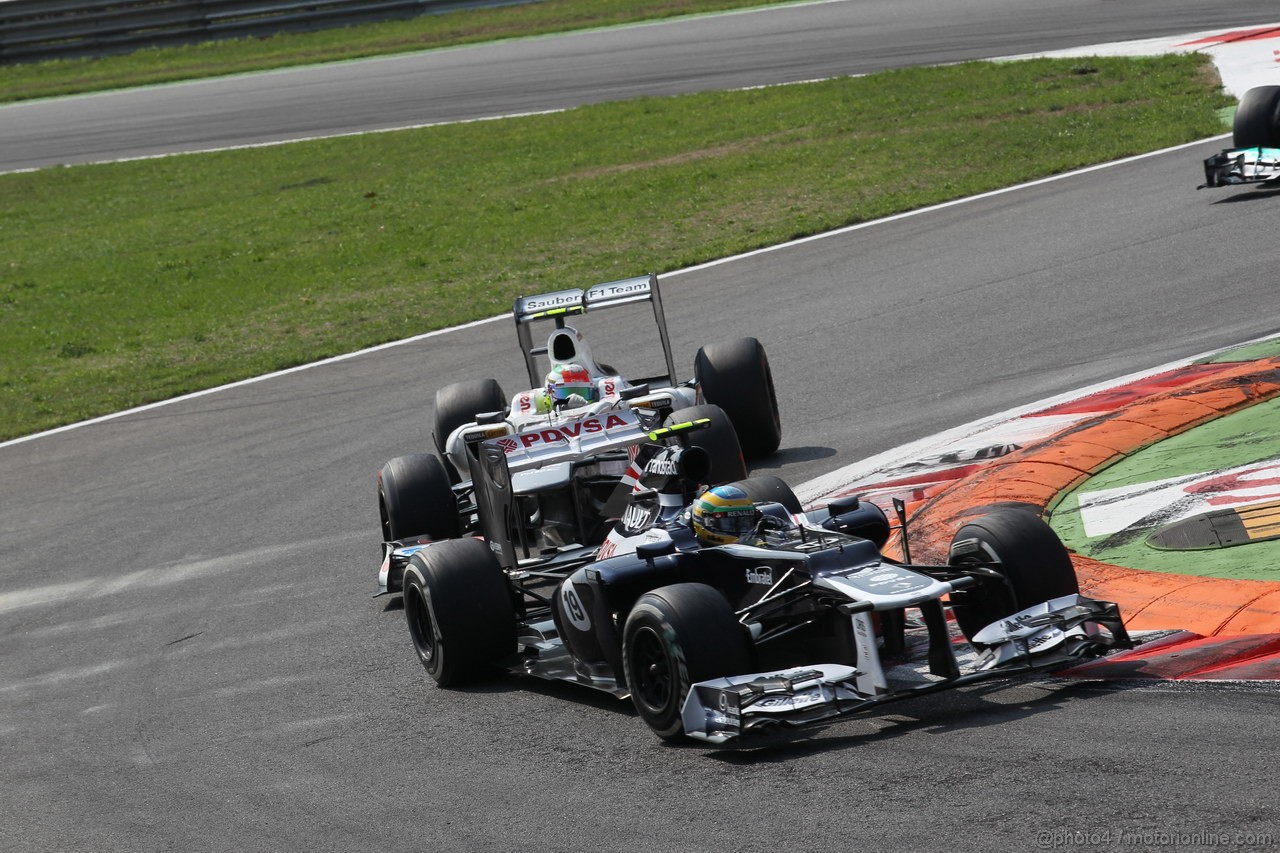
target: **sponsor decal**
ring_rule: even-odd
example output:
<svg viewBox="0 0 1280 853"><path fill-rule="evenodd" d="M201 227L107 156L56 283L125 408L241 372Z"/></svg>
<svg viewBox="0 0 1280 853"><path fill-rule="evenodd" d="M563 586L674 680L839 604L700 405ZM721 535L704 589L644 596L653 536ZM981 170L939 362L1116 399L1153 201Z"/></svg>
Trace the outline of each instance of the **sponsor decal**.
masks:
<svg viewBox="0 0 1280 853"><path fill-rule="evenodd" d="M514 452L520 447L520 443L514 439L510 438L502 438L497 442L506 455Z"/></svg>
<svg viewBox="0 0 1280 853"><path fill-rule="evenodd" d="M581 292L576 290L570 290L526 298L522 308L527 312L533 312L579 304L581 300Z"/></svg>
<svg viewBox="0 0 1280 853"><path fill-rule="evenodd" d="M893 570L878 570L864 577L856 577L850 578L858 581L864 588L878 592L903 591L918 588L927 584L929 579Z"/></svg>
<svg viewBox="0 0 1280 853"><path fill-rule="evenodd" d="M551 428L526 432L519 436L520 443L527 449L537 444L547 444L566 443L579 437L608 431L615 428L629 425L631 421L617 414L610 414L606 417L593 417Z"/></svg>
<svg viewBox="0 0 1280 853"><path fill-rule="evenodd" d="M611 535L601 546L597 553L596 559L601 560L611 557L616 553L617 547L617 543Z"/></svg>
<svg viewBox="0 0 1280 853"><path fill-rule="evenodd" d="M617 382L612 378L607 378L602 381L602 396L605 398L617 397Z"/></svg>
<svg viewBox="0 0 1280 853"><path fill-rule="evenodd" d="M750 704L750 710L768 711L781 710L797 710L824 702L820 688L810 688L793 695L786 695L766 696Z"/></svg>
<svg viewBox="0 0 1280 853"><path fill-rule="evenodd" d="M644 529L650 525L655 517L657 507L632 504L627 507L622 517L621 521L624 528L630 531L637 532Z"/></svg>
<svg viewBox="0 0 1280 853"><path fill-rule="evenodd" d="M1051 635L1040 634L1027 640L1026 644L1031 651L1055 639L1055 637Z"/></svg>
<svg viewBox="0 0 1280 853"><path fill-rule="evenodd" d="M650 461L645 467L645 473L670 476L675 476L679 474L679 469L677 464L671 457L659 457Z"/></svg>
<svg viewBox="0 0 1280 853"><path fill-rule="evenodd" d="M581 631L589 631L591 627L591 622L586 610L572 583L567 581L562 588L561 598L563 613L569 620L573 627Z"/></svg>
<svg viewBox="0 0 1280 853"><path fill-rule="evenodd" d="M747 583L762 585L772 585L774 582L773 573L771 568L762 566L754 569L750 568L745 570L745 575Z"/></svg>
<svg viewBox="0 0 1280 853"><path fill-rule="evenodd" d="M648 279L636 281L604 284L593 286L587 291L586 300L591 301L620 298L625 296L648 293L650 289Z"/></svg>
<svg viewBox="0 0 1280 853"><path fill-rule="evenodd" d="M533 395L529 392L524 392L518 396L517 403L519 413L527 413L533 411L534 407L532 399Z"/></svg>

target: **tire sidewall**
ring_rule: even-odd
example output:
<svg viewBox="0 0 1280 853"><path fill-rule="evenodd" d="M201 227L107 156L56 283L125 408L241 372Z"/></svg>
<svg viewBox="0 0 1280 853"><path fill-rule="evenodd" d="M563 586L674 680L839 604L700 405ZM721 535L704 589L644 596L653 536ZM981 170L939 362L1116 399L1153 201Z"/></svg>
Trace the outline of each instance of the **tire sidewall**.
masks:
<svg viewBox="0 0 1280 853"><path fill-rule="evenodd" d="M413 556L405 570L404 587L406 620L415 652L430 676L441 686L447 687L475 681L493 673L497 664L516 649L515 634L516 618L511 589L504 573L486 544L478 539L464 538L430 545ZM432 630L430 650L424 647L425 629L428 625Z"/></svg>
<svg viewBox="0 0 1280 853"><path fill-rule="evenodd" d="M717 590L705 584L681 583L659 588L641 596L628 615L623 632L623 669L636 711L657 735L666 740L678 740L684 737L682 710L693 683L753 671L754 655L750 640L729 604ZM659 706L649 703L643 694L647 675L637 670L646 660L637 658L637 642L655 640L662 650L662 672L668 679L669 689L666 701Z"/></svg>
<svg viewBox="0 0 1280 853"><path fill-rule="evenodd" d="M1280 86L1262 86L1249 89L1239 103L1233 124L1233 147L1238 148L1269 147L1280 147Z"/></svg>
<svg viewBox="0 0 1280 853"><path fill-rule="evenodd" d="M456 495L453 491L448 473L440 459L430 454L416 454L393 458L380 469L377 478L381 527L386 541L402 540L412 536L426 535L435 540L454 539L462 534Z"/></svg>
<svg viewBox="0 0 1280 853"><path fill-rule="evenodd" d="M632 692L633 703L642 718L658 736L665 739L674 737L683 731L681 712L684 698L691 684L686 657L679 638L662 636L667 629L667 613L647 601L642 600L633 609L627 620L623 641L624 674L628 685L634 685L642 675L634 671L634 648L638 640L650 635L661 645L666 654L665 664L670 686L670 698L664 707L651 707L640 693Z"/></svg>
<svg viewBox="0 0 1280 853"><path fill-rule="evenodd" d="M961 526L953 539L953 544L976 538L987 560L998 563L997 569L1004 577L1005 583L989 581L951 595L956 622L966 637L970 638L984 627L1023 609L1054 598L1080 592L1069 553L1049 526L1033 513L1020 509L1000 508Z"/></svg>
<svg viewBox="0 0 1280 853"><path fill-rule="evenodd" d="M695 358L695 375L703 400L723 408L737 432L745 457L752 459L767 456L777 450L781 439L781 420L771 370L764 348L756 338L748 337L701 347Z"/></svg>

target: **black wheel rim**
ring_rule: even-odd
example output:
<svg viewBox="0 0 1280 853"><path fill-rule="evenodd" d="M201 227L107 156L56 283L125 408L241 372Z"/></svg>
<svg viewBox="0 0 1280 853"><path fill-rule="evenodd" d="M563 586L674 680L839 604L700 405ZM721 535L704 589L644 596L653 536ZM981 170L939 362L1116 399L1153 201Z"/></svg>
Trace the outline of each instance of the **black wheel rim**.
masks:
<svg viewBox="0 0 1280 853"><path fill-rule="evenodd" d="M415 583L405 586L404 599L406 617L412 641L421 660L429 669L436 659L438 638L434 621L422 590Z"/></svg>
<svg viewBox="0 0 1280 853"><path fill-rule="evenodd" d="M666 712L672 700L673 684L671 660L661 639L653 629L645 627L636 632L632 642L632 656L634 683L631 687L633 695L648 709L655 713Z"/></svg>

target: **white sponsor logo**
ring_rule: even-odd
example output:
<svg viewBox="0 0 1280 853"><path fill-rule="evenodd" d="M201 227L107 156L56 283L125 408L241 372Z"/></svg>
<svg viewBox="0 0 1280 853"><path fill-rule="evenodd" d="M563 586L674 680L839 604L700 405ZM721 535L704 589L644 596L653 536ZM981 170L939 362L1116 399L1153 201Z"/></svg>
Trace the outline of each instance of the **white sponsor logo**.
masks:
<svg viewBox="0 0 1280 853"><path fill-rule="evenodd" d="M754 569L749 569L745 570L745 576L748 583L766 585L772 585L774 582L772 569L768 567L761 567Z"/></svg>
<svg viewBox="0 0 1280 853"><path fill-rule="evenodd" d="M652 513L650 509L639 505L634 504L627 507L622 518L622 523L624 527L633 530L638 530L646 526L652 517Z"/></svg>
<svg viewBox="0 0 1280 853"><path fill-rule="evenodd" d="M661 475L674 476L679 473L678 466L672 459L659 457L652 460L645 466L646 473L651 473Z"/></svg>

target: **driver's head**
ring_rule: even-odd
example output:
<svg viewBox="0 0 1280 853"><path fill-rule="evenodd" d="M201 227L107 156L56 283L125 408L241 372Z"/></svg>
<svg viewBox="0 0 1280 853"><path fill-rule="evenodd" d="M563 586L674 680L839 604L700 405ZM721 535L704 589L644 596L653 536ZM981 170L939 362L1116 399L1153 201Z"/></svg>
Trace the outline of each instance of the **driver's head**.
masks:
<svg viewBox="0 0 1280 853"><path fill-rule="evenodd" d="M556 364L546 376L546 389L554 406L568 406L581 405L595 401L595 386L586 368L576 363Z"/></svg>
<svg viewBox="0 0 1280 853"><path fill-rule="evenodd" d="M738 542L754 530L760 515L759 511L747 493L737 486L721 485L709 489L694 500L691 513L691 524L696 535L704 543L710 545L724 545Z"/></svg>

